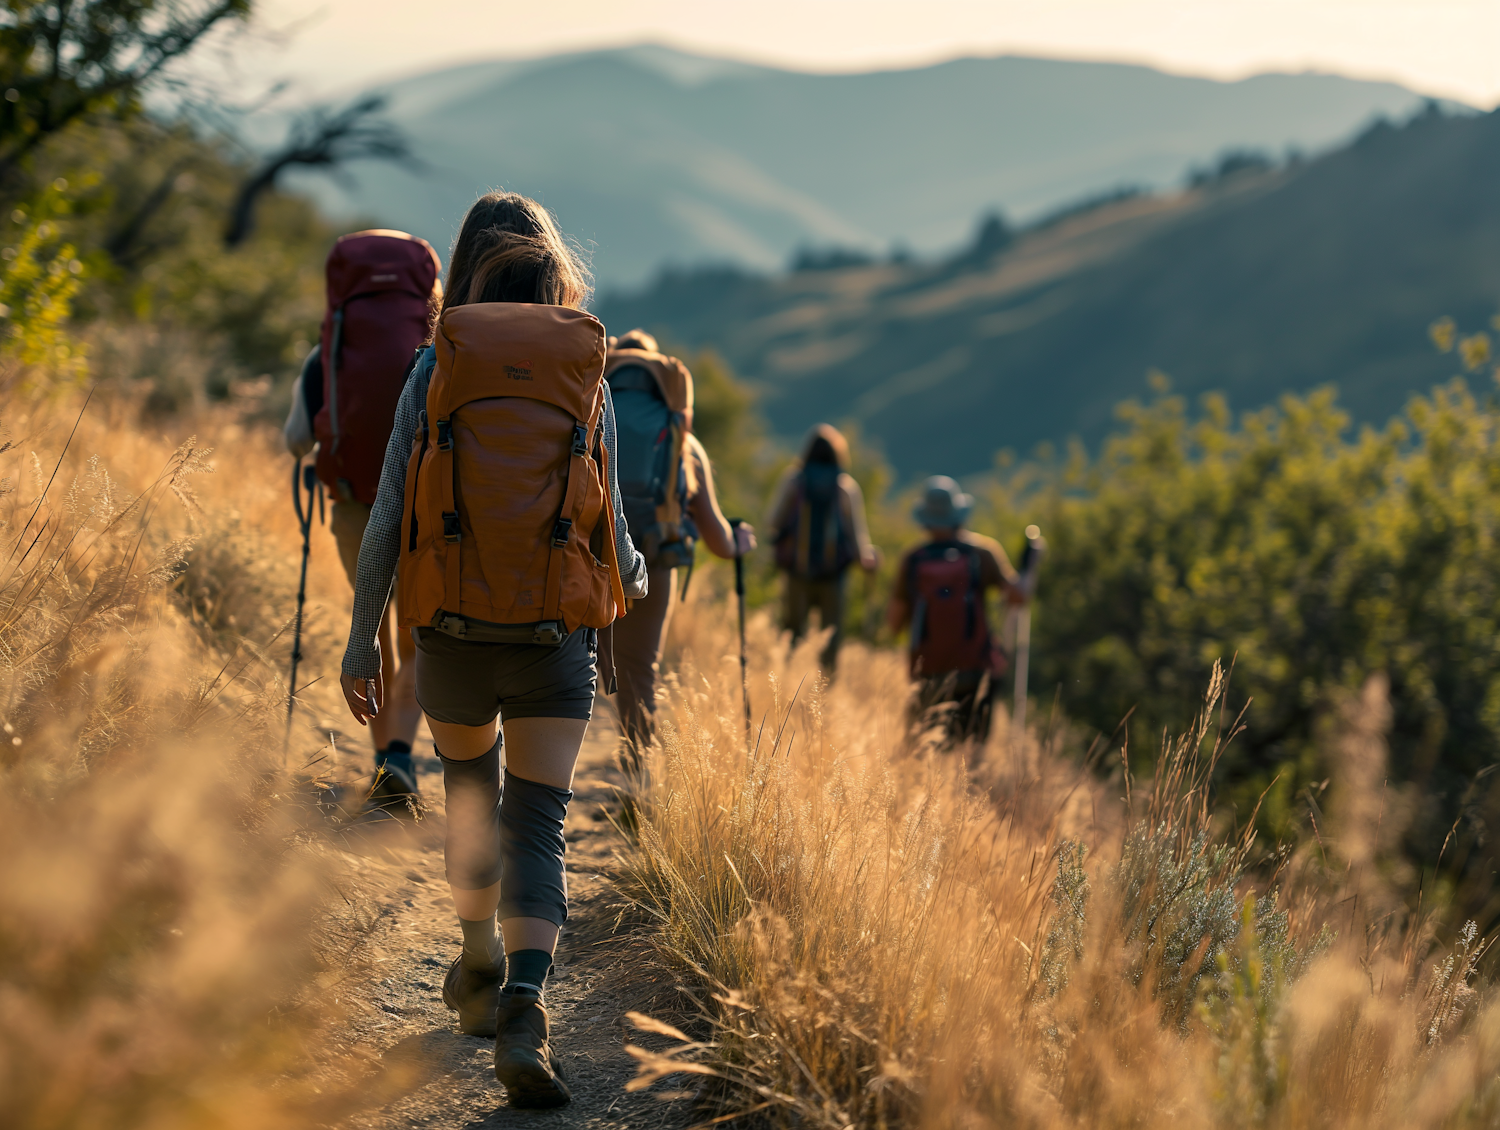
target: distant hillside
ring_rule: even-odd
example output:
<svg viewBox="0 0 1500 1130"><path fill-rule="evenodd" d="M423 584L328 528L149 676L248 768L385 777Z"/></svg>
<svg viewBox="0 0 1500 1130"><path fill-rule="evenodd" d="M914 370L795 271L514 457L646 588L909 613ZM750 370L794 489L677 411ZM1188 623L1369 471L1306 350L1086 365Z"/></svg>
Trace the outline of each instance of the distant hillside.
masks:
<svg viewBox="0 0 1500 1130"><path fill-rule="evenodd" d="M1424 328L1445 312L1474 327L1495 312L1500 285L1500 114L1453 118L1430 112L1399 127L1373 127L1347 148L1303 165L1270 173L1251 170L1188 193L1132 199L1088 211L1029 235L1000 251L936 265L886 263L762 278L728 270L669 273L642 294L608 296L598 312L614 330L642 324L679 343L714 346L763 391L763 404L776 429L791 436L819 419L853 419L882 440L901 473L986 470L999 447L1028 452L1040 440L1101 439L1120 399L1145 395L1148 369L1163 369L1181 393L1226 390L1235 409L1261 406L1283 392L1336 383L1344 405L1361 420L1383 423L1410 395L1454 373L1454 360L1432 352Z"/></svg>
<svg viewBox="0 0 1500 1130"><path fill-rule="evenodd" d="M415 231L445 249L464 210L478 192L498 185L532 194L556 210L566 231L593 246L598 276L604 286L638 285L664 264L736 263L764 270L780 268L796 246L841 244L881 252L900 242L925 255L954 247L980 210L999 206L1014 219L1028 220L1080 196L1130 182L1163 187L1227 147L1320 149L1346 139L1377 115L1407 117L1419 98L1399 86L1312 75L1268 75L1230 83L1167 75L1143 67L1019 58L966 59L920 69L851 75L811 75L696 57L656 47L640 47L531 61L472 64L390 83L391 112L429 168L421 176L376 165L356 168L352 190L318 177L300 183L336 215L361 215Z"/></svg>

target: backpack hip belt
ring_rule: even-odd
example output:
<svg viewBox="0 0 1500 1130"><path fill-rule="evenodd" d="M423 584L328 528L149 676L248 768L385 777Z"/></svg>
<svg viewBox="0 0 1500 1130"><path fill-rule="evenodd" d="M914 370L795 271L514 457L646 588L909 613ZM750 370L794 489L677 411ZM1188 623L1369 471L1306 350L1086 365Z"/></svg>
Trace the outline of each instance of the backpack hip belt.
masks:
<svg viewBox="0 0 1500 1130"><path fill-rule="evenodd" d="M564 624L557 620L546 620L533 624L515 625L495 624L442 613L430 627L451 637L472 642L514 644L559 647L571 636Z"/></svg>

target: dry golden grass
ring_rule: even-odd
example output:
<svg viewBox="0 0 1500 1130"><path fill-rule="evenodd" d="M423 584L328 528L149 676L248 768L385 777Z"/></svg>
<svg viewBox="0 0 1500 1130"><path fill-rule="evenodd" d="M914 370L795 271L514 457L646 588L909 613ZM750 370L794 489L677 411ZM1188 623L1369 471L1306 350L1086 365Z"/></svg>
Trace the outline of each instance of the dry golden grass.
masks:
<svg viewBox="0 0 1500 1130"><path fill-rule="evenodd" d="M327 1080L352 1077L318 1059L318 1033L340 1010L335 1001L370 939L345 857L316 816L308 751L327 743L303 723L293 737L291 767L282 765L282 628L293 606L298 544L283 481L289 463L265 432L246 428L231 411L195 418L199 438L154 434L133 397L117 394L8 405L0 464L0 726L0 1125L40 1130L69 1127L290 1127L318 1125L350 1105L350 1095ZM337 643L333 617L325 617L308 644L326 670ZM314 574L315 593L338 594L332 552L322 552Z"/></svg>
<svg viewBox="0 0 1500 1130"><path fill-rule="evenodd" d="M655 921L661 946L701 988L699 1028L670 1055L641 1052L642 1085L681 1070L700 1077L713 1115L752 1109L773 1123L813 1126L1468 1127L1500 1121L1500 1013L1475 977L1479 938L1436 948L1430 922L1404 911L1380 870L1383 695L1377 681L1345 711L1325 841L1283 859L1279 899L1249 863L1249 845L1216 822L1205 788L1222 721L1214 694L1148 782L1105 776L1003 726L972 764L906 736L907 683L899 655L850 646L835 686L817 685L814 640L790 656L763 616L751 620L756 743L745 749L732 619L707 596L709 576L677 621L661 746L653 758L628 885ZM311 686L283 766L281 680L298 554L282 454L270 434L227 410L181 424L143 424L139 401L119 393L96 400L10 404L0 456L0 858L0 1126L51 1127L312 1127L403 1084L330 1054L325 1034L351 1000L378 941L360 903L357 869L313 812L311 777L365 762L362 749L322 754L338 705L332 679ZM343 640L348 592L326 531L315 533L307 671L333 672Z"/></svg>
<svg viewBox="0 0 1500 1130"><path fill-rule="evenodd" d="M697 1040L647 1017L640 1025L682 1038L668 1055L640 1051L639 1087L680 1072L700 1079L711 1115L753 1110L777 1125L836 1127L1450 1127L1495 1125L1500 1116L1500 1009L1474 985L1478 940L1464 933L1450 953L1434 948L1421 920L1350 911L1369 849L1369 797L1371 756L1382 756L1379 684L1350 713L1343 742L1356 762L1341 785L1351 855L1320 863L1305 851L1285 862L1282 897L1248 870L1251 843L1217 824L1206 792L1213 762L1232 731L1215 684L1194 722L1159 759L1154 781L1107 780L1027 738L1013 745L1002 720L969 779L959 756L904 739L907 684L898 656L850 646L831 689L817 686L814 643L789 656L763 616L751 621L756 743L745 750L731 620L707 603L683 609L662 734L644 796L632 877L635 897L659 925L662 949L700 986Z"/></svg>

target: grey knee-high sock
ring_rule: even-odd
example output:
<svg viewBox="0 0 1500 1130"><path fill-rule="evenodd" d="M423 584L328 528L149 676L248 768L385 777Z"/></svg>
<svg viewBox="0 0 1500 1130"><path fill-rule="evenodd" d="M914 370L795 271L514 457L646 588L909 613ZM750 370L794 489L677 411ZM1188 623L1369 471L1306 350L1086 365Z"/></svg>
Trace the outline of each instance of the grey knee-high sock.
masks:
<svg viewBox="0 0 1500 1130"><path fill-rule="evenodd" d="M499 918L537 917L561 926L567 919L567 893L564 863L565 843L563 831L565 814L573 792L516 777L506 770L504 793L500 808L500 838L503 861Z"/></svg>
<svg viewBox="0 0 1500 1130"><path fill-rule="evenodd" d="M501 857L498 815L500 803L500 752L503 738L497 737L495 744L478 758L466 760L451 759L438 753L442 765L447 813L445 852L447 879L451 886L461 890L480 890L499 882L501 875Z"/></svg>

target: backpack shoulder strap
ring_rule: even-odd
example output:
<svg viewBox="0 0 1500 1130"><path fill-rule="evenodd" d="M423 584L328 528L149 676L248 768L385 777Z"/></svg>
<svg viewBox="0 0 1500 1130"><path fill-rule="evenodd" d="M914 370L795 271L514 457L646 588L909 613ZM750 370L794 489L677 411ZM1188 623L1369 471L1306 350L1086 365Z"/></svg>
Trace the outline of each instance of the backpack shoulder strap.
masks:
<svg viewBox="0 0 1500 1130"><path fill-rule="evenodd" d="M969 583L965 598L965 639L971 639L981 618L980 613L981 588L980 586L982 562L978 547L960 541L960 545L968 560L969 570Z"/></svg>
<svg viewBox="0 0 1500 1130"><path fill-rule="evenodd" d="M626 598L623 591L623 578L618 555L613 492L611 488L611 472L608 449L603 442L603 429L602 425L596 430L595 445L595 460L598 467L603 488L604 501L601 522L603 529L603 560L609 570L612 591L617 617L623 614L626 607Z"/></svg>

